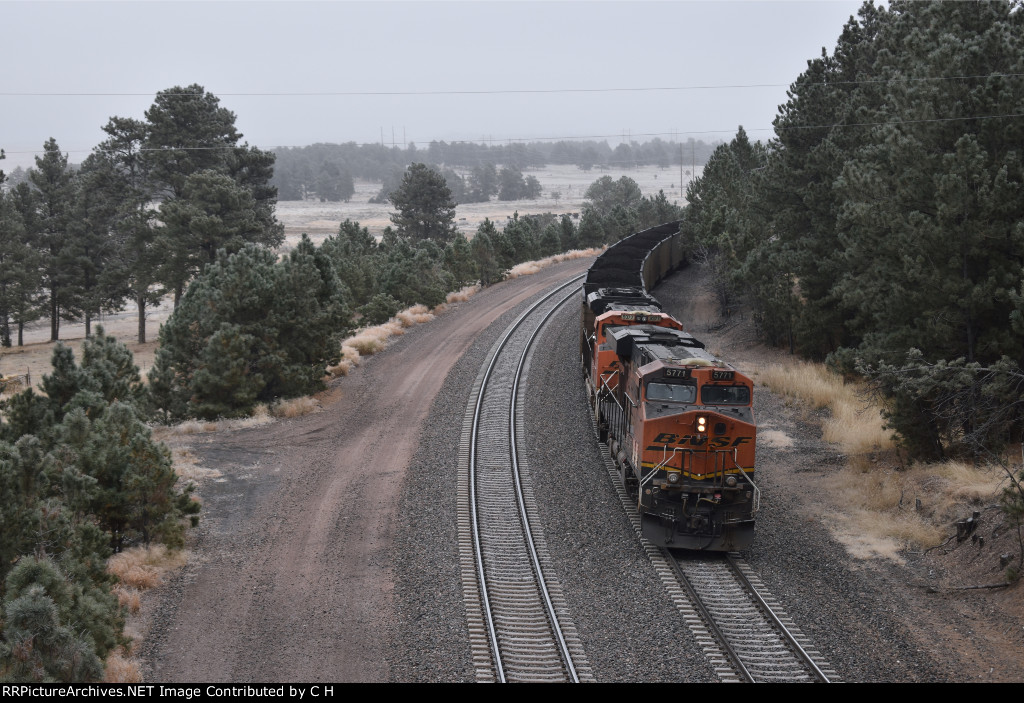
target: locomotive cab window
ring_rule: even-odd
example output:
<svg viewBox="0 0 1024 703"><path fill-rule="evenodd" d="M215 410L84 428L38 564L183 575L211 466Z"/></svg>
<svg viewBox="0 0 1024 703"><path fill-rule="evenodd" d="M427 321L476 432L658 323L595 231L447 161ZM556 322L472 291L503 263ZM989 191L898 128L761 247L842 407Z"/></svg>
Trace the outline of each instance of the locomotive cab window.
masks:
<svg viewBox="0 0 1024 703"><path fill-rule="evenodd" d="M684 384L651 382L647 384L647 391L646 396L648 401L661 401L693 404L696 399L696 386L692 384Z"/></svg>
<svg viewBox="0 0 1024 703"><path fill-rule="evenodd" d="M703 405L748 405L750 402L750 389L746 386L739 385L731 386L706 385L701 387L701 400Z"/></svg>

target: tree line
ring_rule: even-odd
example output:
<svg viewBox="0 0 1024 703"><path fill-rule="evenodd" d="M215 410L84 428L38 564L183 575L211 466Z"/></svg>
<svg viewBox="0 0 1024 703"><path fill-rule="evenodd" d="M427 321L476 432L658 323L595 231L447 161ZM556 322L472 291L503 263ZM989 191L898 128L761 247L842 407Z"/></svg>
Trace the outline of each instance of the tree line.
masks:
<svg viewBox="0 0 1024 703"><path fill-rule="evenodd" d="M143 120L114 117L102 128L109 137L95 148L78 169L71 166L54 138L47 141L34 167L10 189L0 189L0 345L23 344L24 325L42 317L50 319L51 341L59 339L61 320L85 319L87 335L98 313L119 310L130 299L139 310L138 341L146 341L145 310L169 290L179 301L187 283L223 249L238 251L247 241L273 247L283 242L283 229L274 216L276 189L270 183L275 155L241 143L242 136L235 128L235 116L199 85L159 92Z"/></svg>
<svg viewBox="0 0 1024 703"><path fill-rule="evenodd" d="M1024 152L1024 118L1024 14L1014 2L922 3L893 0L885 8L867 2L845 26L833 52L812 60L791 87L775 121L775 138L766 144L752 143L741 128L732 142L719 146L688 191L687 225L714 272L723 309L746 299L764 338L813 358L826 358L843 372L862 374L886 397L886 420L915 456L932 458L957 453L993 456L1008 442L1018 442L1024 429L1021 397L1024 357Z"/></svg>
<svg viewBox="0 0 1024 703"><path fill-rule="evenodd" d="M384 203L400 182L407 165L424 162L444 175L457 203L484 202L495 196L502 200L528 199L540 196L539 183L521 175L524 170L555 164L573 165L588 171L594 168L632 168L651 165L662 167L704 164L716 145L690 138L683 143L656 138L645 142L623 142L613 148L605 141L516 142L502 145L470 142L431 141L425 150L413 143L403 147L380 144L318 144L302 147L280 147L273 150L277 160L271 185L278 187L279 197L284 200L318 199L322 201L348 201L354 193L354 178L381 181L383 187L372 202Z"/></svg>

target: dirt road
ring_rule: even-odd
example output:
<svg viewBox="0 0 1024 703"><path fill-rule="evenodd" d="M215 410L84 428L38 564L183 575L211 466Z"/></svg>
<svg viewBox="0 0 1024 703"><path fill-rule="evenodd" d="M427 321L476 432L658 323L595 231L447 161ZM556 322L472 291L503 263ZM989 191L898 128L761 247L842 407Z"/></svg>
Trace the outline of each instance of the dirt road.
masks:
<svg viewBox="0 0 1024 703"><path fill-rule="evenodd" d="M392 564L405 536L395 533L394 513L406 470L417 447L421 426L450 368L488 325L509 309L557 282L587 270L589 259L564 263L486 290L426 325L411 329L386 353L371 359L350 376L334 382L320 413L252 429L207 436L192 445L203 466L219 470L222 476L203 485L204 512L191 563L163 591L142 649L146 681L221 681L244 682L323 681L382 681L388 679L389 643L385 632L393 620Z"/></svg>

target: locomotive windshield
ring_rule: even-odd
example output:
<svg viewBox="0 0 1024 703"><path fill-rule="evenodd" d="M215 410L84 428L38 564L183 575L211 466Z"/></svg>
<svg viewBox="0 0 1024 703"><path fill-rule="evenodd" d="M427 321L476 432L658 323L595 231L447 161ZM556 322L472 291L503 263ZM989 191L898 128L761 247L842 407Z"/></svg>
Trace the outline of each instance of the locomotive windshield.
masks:
<svg viewBox="0 0 1024 703"><path fill-rule="evenodd" d="M672 384L666 383L650 382L647 386L647 401L665 401L692 404L696 399L696 386L692 384Z"/></svg>
<svg viewBox="0 0 1024 703"><path fill-rule="evenodd" d="M703 405L748 405L750 402L750 391L747 386L737 385L733 386L711 385L706 385L701 387L701 400Z"/></svg>

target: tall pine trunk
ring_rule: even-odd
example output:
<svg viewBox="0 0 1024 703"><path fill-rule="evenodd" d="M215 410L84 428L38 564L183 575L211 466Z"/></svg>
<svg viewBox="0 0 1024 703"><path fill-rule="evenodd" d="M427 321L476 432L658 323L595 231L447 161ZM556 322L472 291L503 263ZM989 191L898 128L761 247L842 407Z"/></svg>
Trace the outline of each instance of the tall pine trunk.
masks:
<svg viewBox="0 0 1024 703"><path fill-rule="evenodd" d="M145 318L146 298L145 291L139 293L137 297L138 317L138 342L142 344L146 343L146 323Z"/></svg>
<svg viewBox="0 0 1024 703"><path fill-rule="evenodd" d="M50 300L51 330L51 342L55 342L59 340L59 320L57 299L55 291L51 291Z"/></svg>

